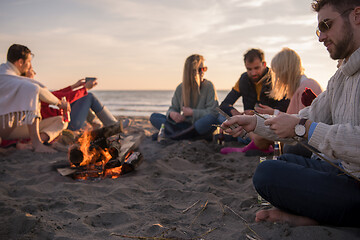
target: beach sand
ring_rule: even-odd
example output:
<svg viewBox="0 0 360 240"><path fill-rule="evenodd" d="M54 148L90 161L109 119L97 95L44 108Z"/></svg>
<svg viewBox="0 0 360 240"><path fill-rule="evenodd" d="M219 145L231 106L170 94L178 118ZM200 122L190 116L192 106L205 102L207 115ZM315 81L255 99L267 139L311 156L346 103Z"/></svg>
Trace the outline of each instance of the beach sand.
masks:
<svg viewBox="0 0 360 240"><path fill-rule="evenodd" d="M134 117L127 134L136 134L142 132L146 135L138 150L144 157L144 162L134 171L115 179L106 179L98 181L80 181L62 176L54 169L57 162L67 161L67 153L45 154L34 153L30 151L9 151L0 155L1 198L0 203L0 239L132 239L194 239L340 239L360 239L360 229L352 228L341 228L328 226L292 227L287 224L254 223L255 213L262 208L257 201L257 195L252 184L252 176L259 161L259 157L246 157L240 153L225 155L218 153L221 147L213 142L209 143L204 140L171 142L163 145L151 140L151 134L155 132L146 117Z"/></svg>

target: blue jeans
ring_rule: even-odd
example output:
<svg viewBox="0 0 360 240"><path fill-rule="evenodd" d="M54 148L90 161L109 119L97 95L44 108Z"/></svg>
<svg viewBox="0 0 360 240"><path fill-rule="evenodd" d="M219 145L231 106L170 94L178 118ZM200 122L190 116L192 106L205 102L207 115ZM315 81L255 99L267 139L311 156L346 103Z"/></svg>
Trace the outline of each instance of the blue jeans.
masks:
<svg viewBox="0 0 360 240"><path fill-rule="evenodd" d="M195 129L199 135L205 135L212 132L217 128L211 125L216 124L217 124L217 117L213 116L212 114L208 114L197 120L194 124ZM155 128L160 129L161 125L166 122L166 117L164 114L156 113L152 113L150 117L150 121ZM192 125L191 123L186 122L182 122L180 123L176 123L175 126L178 130L184 130Z"/></svg>
<svg viewBox="0 0 360 240"><path fill-rule="evenodd" d="M73 130L77 130L83 127L88 114L90 109L94 111L96 113L100 112L103 108L104 107L96 97L95 95L89 92L87 95L79 99L71 104L71 111L70 116L71 120L69 124L68 129Z"/></svg>
<svg viewBox="0 0 360 240"><path fill-rule="evenodd" d="M326 224L340 226L360 226L359 218L360 214L360 183L354 179L344 174L338 169L323 161L315 160L292 154L284 154L276 160L268 160L259 164L253 177L253 183L256 190L261 196L277 208L296 215L305 216L317 221L321 224Z"/></svg>

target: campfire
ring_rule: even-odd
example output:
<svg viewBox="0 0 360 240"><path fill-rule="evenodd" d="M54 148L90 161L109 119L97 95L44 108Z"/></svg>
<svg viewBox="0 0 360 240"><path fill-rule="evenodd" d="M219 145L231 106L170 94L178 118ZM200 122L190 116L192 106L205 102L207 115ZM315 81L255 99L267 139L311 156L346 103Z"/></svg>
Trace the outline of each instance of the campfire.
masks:
<svg viewBox="0 0 360 240"><path fill-rule="evenodd" d="M84 180L92 180L108 178L117 178L122 175L136 169L142 162L143 158L140 152L135 152L134 150L139 144L142 138L140 137L129 136L123 139L120 134L122 131L122 125L116 124L111 126L91 131L85 131L69 149L68 156L70 166L66 168L58 168L57 170L63 175L71 176L73 179Z"/></svg>

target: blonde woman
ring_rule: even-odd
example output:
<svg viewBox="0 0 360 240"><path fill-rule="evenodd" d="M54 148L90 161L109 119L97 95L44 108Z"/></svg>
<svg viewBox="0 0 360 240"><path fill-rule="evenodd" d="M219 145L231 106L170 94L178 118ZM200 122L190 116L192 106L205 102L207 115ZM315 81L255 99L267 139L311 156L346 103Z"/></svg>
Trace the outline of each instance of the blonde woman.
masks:
<svg viewBox="0 0 360 240"><path fill-rule="evenodd" d="M302 102L301 99L302 94L306 88L310 88L318 96L322 91L322 89L318 82L305 76L300 57L294 50L288 48L284 48L274 56L271 62L271 67L273 75L272 88L269 96L276 100L280 100L284 98L290 99L290 102L286 112L290 114L296 114L305 107ZM273 142L265 139L260 136L255 134L251 134L252 141L246 146L242 148L224 148L220 151L226 154L232 152L244 152L248 155L267 155L273 152L272 146ZM259 104L255 109L258 113L265 114L275 115L279 114L279 110L277 110L265 105ZM297 148L293 148L287 146L288 151L292 151L297 152Z"/></svg>
<svg viewBox="0 0 360 240"><path fill-rule="evenodd" d="M204 74L207 70L203 56L195 54L188 57L185 62L182 83L178 85L173 96L171 105L167 112L166 116L159 113L153 113L150 117L150 121L155 128L159 129L164 122L166 126L166 133L167 137L176 140L193 138L199 136L205 136L213 132L214 128L212 125L217 123L217 116L216 107L218 107L218 101L214 85L208 80L204 79Z"/></svg>
<svg viewBox="0 0 360 240"><path fill-rule="evenodd" d="M272 97L275 99L281 99L284 97L291 99L286 113L293 114L297 114L301 109L305 107L301 100L302 93L304 92L305 88L310 88L318 96L322 91L322 89L318 82L313 79L307 78L304 74L304 69L301 62L300 56L293 50L289 48L284 48L274 56L271 62L271 68L273 72L274 76L272 91L270 95ZM269 107L260 104L260 106L254 109L260 113L276 115L277 112L273 109Z"/></svg>

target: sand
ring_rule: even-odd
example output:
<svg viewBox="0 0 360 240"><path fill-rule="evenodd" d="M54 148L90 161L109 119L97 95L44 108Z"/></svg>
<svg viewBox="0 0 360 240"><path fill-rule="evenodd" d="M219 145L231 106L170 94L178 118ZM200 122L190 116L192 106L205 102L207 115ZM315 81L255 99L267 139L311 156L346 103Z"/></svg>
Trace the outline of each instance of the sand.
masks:
<svg viewBox="0 0 360 240"><path fill-rule="evenodd" d="M295 227L280 223L255 223L254 218L257 211L262 208L257 201L257 194L252 185L252 176L258 163L258 157L246 157L240 153L225 155L218 153L221 147L213 142L209 143L203 140L193 141L170 141L165 146L151 140L151 134L155 132L145 117L136 117L128 130L128 134L136 134L142 132L146 135L138 150L144 157L144 161L137 170L115 179L106 179L98 181L80 181L62 176L55 170L56 163L67 160L67 153L46 154L34 153L28 150L19 151L10 150L0 155L1 198L0 203L0 239L132 239L198 239L343 239L360 239L360 229L325 226Z"/></svg>

